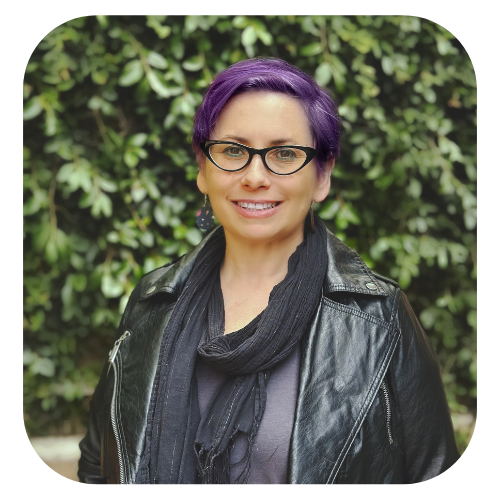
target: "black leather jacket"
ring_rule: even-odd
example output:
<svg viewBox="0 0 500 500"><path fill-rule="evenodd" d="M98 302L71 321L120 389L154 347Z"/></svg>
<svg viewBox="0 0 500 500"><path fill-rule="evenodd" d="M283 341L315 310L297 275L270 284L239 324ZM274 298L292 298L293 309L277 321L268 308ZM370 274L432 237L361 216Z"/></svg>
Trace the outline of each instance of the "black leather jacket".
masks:
<svg viewBox="0 0 500 500"><path fill-rule="evenodd" d="M302 343L298 397L289 453L288 483L415 483L435 477L450 467L459 457L436 355L402 291L396 283L371 272L358 255L332 234L328 233L328 268L323 287L323 297ZM88 432L80 444L79 479L84 482L134 483L144 443L147 416L162 334L200 248L204 245L205 239L198 247L175 262L145 275L133 291L121 321L115 344L92 399Z"/></svg>

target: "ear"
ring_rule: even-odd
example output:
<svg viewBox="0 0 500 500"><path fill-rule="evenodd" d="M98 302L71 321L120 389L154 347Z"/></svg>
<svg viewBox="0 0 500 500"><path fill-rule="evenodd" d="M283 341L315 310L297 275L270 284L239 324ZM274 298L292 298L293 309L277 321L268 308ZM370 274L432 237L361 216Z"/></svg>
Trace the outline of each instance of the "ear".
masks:
<svg viewBox="0 0 500 500"><path fill-rule="evenodd" d="M320 202L324 200L328 194L330 190L331 184L331 174L335 164L335 159L333 158L327 162L326 161L325 167L322 173L318 179L318 182L314 200L316 202Z"/></svg>
<svg viewBox="0 0 500 500"><path fill-rule="evenodd" d="M202 194L208 194L207 191L206 181L205 174L205 169L203 168L204 169L200 169L197 178L197 185L199 189Z"/></svg>

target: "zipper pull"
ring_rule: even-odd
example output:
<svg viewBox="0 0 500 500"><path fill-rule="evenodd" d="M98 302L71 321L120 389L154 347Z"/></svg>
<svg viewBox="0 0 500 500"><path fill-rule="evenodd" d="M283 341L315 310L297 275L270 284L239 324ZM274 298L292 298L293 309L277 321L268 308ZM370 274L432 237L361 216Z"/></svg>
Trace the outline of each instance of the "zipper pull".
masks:
<svg viewBox="0 0 500 500"><path fill-rule="evenodd" d="M131 332L127 330L124 333L114 344L113 348L112 349L109 353L109 357L108 361L109 363L113 363L115 359L121 343L124 339L130 336Z"/></svg>

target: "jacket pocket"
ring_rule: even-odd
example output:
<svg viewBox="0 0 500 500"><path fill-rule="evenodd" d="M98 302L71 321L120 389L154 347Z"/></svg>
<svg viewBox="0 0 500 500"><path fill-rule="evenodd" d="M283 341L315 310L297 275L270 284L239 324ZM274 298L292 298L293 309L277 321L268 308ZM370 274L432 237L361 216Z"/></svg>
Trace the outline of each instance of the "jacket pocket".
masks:
<svg viewBox="0 0 500 500"><path fill-rule="evenodd" d="M389 445L393 445L394 441L392 431L392 414L389 393L385 379L383 379L380 388L380 392L382 400L383 405L385 422L386 426L387 434Z"/></svg>

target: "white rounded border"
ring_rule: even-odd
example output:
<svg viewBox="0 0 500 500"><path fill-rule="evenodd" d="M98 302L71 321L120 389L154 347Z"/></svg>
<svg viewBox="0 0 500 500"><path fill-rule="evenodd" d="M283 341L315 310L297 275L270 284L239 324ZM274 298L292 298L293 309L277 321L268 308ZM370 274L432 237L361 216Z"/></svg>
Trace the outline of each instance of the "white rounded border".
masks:
<svg viewBox="0 0 500 500"><path fill-rule="evenodd" d="M405 4L394 5L390 4L293 5L288 7L287 14L304 15L356 15L361 12L365 15L406 15L424 18L439 24L455 36L467 51L475 70L477 84L478 200L478 246L481 250L481 259L478 258L478 331L481 335L477 340L478 410L475 430L469 445L459 460L449 469L442 474L425 482L408 485L293 485L247 485L243 491L237 486L226 485L207 489L200 485L162 486L135 485L131 488L115 485L88 485L65 478L46 465L32 447L25 430L22 411L23 377L22 352L22 284L13 272L23 266L17 246L22 239L22 170L22 110L23 106L22 85L27 64L32 53L43 38L56 27L78 17L101 15L128 15L162 14L175 15L188 15L195 12L199 15L217 14L220 9L231 15L255 15L256 6L234 5L188 5L184 4L168 5L154 4L132 5L101 4L72 7L52 16L35 29L20 51L14 67L12 82L11 120L12 126L11 239L11 253L12 257L11 276L13 303L11 310L12 338L11 362L12 372L11 408L14 432L22 452L31 465L45 479L64 490L85 495L158 495L173 494L182 496L195 494L224 496L231 495L318 495L417 495L440 488L460 475L474 459L483 441L486 431L489 409L489 352L489 299L489 239L487 231L489 224L489 170L489 90L486 69L481 53L469 34L455 21L446 15L427 7ZM263 14L283 15L283 5L265 5Z"/></svg>

